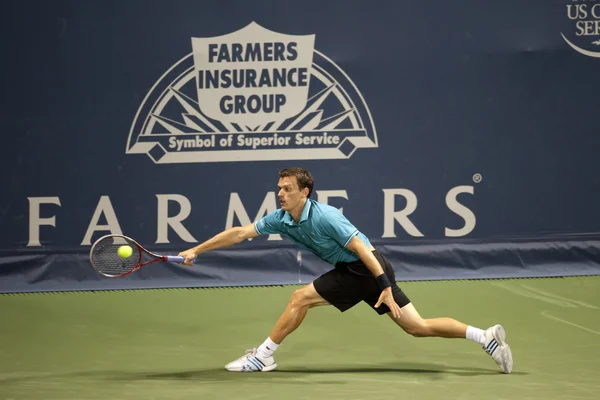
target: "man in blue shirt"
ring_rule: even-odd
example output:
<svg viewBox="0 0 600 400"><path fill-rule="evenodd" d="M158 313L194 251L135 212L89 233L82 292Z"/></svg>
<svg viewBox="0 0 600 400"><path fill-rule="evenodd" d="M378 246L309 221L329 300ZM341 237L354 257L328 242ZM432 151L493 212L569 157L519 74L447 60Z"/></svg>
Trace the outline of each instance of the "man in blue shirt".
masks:
<svg viewBox="0 0 600 400"><path fill-rule="evenodd" d="M287 306L264 343L256 349L248 350L245 355L226 365L227 370L237 372L271 371L277 367L273 355L282 341L300 325L309 309L316 306L332 305L344 312L363 300L379 314L386 314L407 333L420 337L467 338L479 344L494 360L504 373L511 373L513 361L510 347L506 342L506 333L501 325L496 325L484 331L450 318L423 319L408 298L396 284L394 271L389 261L371 245L369 239L352 225L338 209L312 200L313 178L307 170L300 168L288 168L279 173L278 192L281 208L267 215L255 223L242 227L232 227L199 245L178 255L185 257L185 264L190 265L199 254L212 250L229 246L263 234L280 234L335 267L309 284L294 291Z"/></svg>

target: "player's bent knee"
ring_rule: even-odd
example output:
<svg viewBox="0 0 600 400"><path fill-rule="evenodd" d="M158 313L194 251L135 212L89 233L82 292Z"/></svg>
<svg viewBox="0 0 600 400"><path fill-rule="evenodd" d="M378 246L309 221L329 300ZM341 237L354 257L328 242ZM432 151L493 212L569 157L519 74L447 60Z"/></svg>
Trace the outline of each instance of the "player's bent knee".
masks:
<svg viewBox="0 0 600 400"><path fill-rule="evenodd" d="M298 307L310 307L326 303L318 294L312 285L308 285L294 291L290 299L290 305Z"/></svg>
<svg viewBox="0 0 600 400"><path fill-rule="evenodd" d="M310 296L307 292L306 288L299 288L301 289L296 289L292 294L291 298L290 299L290 304L294 306L300 307L309 306L310 304Z"/></svg>
<svg viewBox="0 0 600 400"><path fill-rule="evenodd" d="M426 337L431 336L431 333L429 328L425 320L422 320L417 323L406 326L402 326L405 332L415 337Z"/></svg>

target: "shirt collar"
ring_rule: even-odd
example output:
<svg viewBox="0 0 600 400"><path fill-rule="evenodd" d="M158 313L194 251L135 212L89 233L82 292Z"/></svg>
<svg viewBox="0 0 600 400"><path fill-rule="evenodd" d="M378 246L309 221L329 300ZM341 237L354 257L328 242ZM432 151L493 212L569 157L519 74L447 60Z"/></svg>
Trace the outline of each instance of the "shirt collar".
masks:
<svg viewBox="0 0 600 400"><path fill-rule="evenodd" d="M311 200L307 198L306 202L301 215L300 222L300 223L304 222L308 220L310 209L312 205ZM295 221L292 219L291 214L287 211L286 211L283 219L284 223L291 226L296 225Z"/></svg>

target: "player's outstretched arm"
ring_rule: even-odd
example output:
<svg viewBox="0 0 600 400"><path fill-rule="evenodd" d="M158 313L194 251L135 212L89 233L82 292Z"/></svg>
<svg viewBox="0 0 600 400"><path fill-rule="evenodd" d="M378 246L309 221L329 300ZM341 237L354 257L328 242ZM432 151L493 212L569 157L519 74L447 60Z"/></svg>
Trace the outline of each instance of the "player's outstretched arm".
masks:
<svg viewBox="0 0 600 400"><path fill-rule="evenodd" d="M188 250L179 253L179 256L185 257L184 265L192 265L192 261L200 254L216 249L228 247L241 242L250 238L253 238L258 236L253 223L242 227L233 227L222 232L216 235L210 239Z"/></svg>

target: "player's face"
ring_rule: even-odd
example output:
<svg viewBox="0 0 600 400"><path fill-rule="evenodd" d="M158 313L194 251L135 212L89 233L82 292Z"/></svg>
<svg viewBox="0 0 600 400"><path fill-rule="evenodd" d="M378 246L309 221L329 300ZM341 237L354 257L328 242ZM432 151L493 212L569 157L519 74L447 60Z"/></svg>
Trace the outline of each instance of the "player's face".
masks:
<svg viewBox="0 0 600 400"><path fill-rule="evenodd" d="M284 177L279 179L278 186L278 197L280 201L281 207L284 211L291 211L303 205L303 201L306 197L308 190L306 187L303 191L300 191L298 185L296 176L291 177Z"/></svg>

